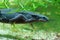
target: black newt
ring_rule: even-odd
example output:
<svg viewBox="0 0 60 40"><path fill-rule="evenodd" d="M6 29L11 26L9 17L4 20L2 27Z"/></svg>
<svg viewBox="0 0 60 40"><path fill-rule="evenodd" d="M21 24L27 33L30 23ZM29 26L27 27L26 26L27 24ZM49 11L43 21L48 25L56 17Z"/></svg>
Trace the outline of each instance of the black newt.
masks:
<svg viewBox="0 0 60 40"><path fill-rule="evenodd" d="M21 23L26 23L37 22L41 21L44 22L48 21L48 17L45 16L40 14L36 14L32 12L23 12L25 11L20 12L16 12L9 14L8 12L12 11L9 9L2 9L4 10L0 10L0 22L5 23L16 23L14 24Z"/></svg>

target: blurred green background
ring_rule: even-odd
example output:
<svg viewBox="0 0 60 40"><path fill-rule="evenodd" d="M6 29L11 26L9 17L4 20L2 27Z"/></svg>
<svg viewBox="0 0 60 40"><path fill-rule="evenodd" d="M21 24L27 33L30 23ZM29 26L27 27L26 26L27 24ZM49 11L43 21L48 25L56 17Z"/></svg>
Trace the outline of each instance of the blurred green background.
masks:
<svg viewBox="0 0 60 40"><path fill-rule="evenodd" d="M0 0L0 9L5 9L6 8L8 9L8 8L16 9L16 11L23 11L23 10L26 10L26 11L32 11L33 12L39 13L43 15L46 15L49 18L49 21L48 22L35 22L33 24L34 25L34 29L32 29L30 24L16 24L15 27L14 26L12 31L19 32L19 30L22 30L25 29L25 30L30 30L30 31L33 30L33 31L40 31L40 30L43 30L49 32L49 31L53 31L53 32L60 32L60 0ZM7 24L3 24L2 28L3 27L3 31L4 29L10 29L11 28L6 26ZM11 26L10 24L8 26ZM15 28L16 30L14 30ZM18 26L18 25L20 25ZM1 24L2 24L2 23ZM4 26L4 27L3 27Z"/></svg>

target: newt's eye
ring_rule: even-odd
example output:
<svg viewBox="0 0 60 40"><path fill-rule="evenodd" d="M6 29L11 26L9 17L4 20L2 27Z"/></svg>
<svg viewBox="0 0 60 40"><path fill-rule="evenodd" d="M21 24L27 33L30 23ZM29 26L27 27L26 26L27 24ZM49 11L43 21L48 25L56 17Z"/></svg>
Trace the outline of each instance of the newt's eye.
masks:
<svg viewBox="0 0 60 40"><path fill-rule="evenodd" d="M46 18L44 17L43 17L44 19Z"/></svg>

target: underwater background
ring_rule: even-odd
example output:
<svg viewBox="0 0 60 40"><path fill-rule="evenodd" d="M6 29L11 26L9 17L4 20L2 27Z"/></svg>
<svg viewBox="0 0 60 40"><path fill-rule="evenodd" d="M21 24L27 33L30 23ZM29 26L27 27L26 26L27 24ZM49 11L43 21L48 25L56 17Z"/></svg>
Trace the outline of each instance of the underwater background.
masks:
<svg viewBox="0 0 60 40"><path fill-rule="evenodd" d="M0 21L0 40L60 40L60 0L0 0L0 9L16 9L8 13L14 12L13 13L15 12L26 11L36 12L37 14L41 14L46 16L50 19L49 20L48 22L35 22L33 23L34 29L33 29L29 23L23 24L15 24L15 26L10 25L12 24L1 23Z"/></svg>

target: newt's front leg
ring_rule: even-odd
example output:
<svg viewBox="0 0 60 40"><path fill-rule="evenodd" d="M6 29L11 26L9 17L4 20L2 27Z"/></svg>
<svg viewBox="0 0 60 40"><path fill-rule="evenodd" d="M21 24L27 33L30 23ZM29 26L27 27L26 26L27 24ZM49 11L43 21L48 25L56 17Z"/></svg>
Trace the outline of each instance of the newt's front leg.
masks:
<svg viewBox="0 0 60 40"><path fill-rule="evenodd" d="M23 20L26 22L28 22L32 20L33 19L29 19L25 16L21 14L19 14L13 18L8 21L11 22L22 19Z"/></svg>

